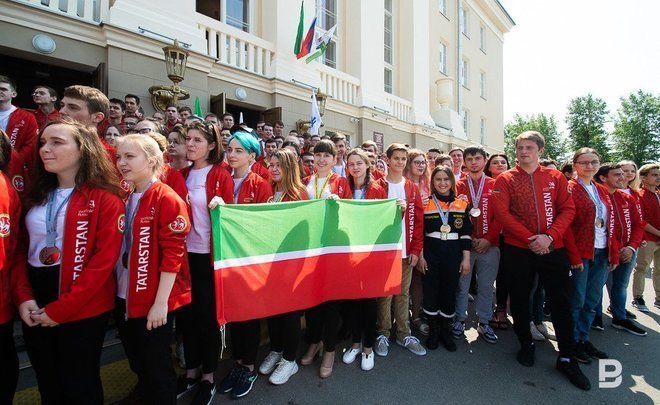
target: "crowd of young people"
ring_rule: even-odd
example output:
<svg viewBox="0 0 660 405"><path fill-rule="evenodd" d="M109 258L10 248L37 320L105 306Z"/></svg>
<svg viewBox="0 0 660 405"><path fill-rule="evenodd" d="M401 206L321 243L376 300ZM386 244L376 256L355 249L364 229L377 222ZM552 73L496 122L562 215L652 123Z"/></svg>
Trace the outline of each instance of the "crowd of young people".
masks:
<svg viewBox="0 0 660 405"><path fill-rule="evenodd" d="M60 114L19 139L31 149L18 151L4 127L0 137L0 234L1 303L2 401L12 401L18 374L12 323L17 310L43 403L103 403L99 360L108 320L114 318L132 371L139 377L130 399L143 403L173 404L182 396L194 390L193 404L209 404L218 391L239 399L249 393L260 373L275 385L284 384L304 366L311 366L319 356L319 377L331 377L344 336L351 335L341 360L348 365L359 358L362 371L375 368L375 356L387 357L391 341L420 357L440 346L456 352L456 341L464 338L473 280L478 335L491 345L499 341L494 329L508 329L510 312L520 345L516 361L525 366L534 366L535 340L554 338L560 343L556 367L577 387L588 390L591 384L577 365L608 357L590 342L590 329L598 326L603 287L608 286L613 327L638 335L646 334L625 308L628 282L633 271L633 304L639 311L648 311L642 296L646 269L654 261L655 306L660 307L660 280L657 269L660 228L660 164L646 164L638 170L634 162L604 163L594 149L582 148L573 154L572 169L559 171L542 161L545 139L537 132L523 132L516 140L516 165L510 168L506 155L488 155L482 147L425 152L395 142L381 155L372 141L351 150L346 137L282 136L283 123L257 123L257 132L227 114L217 123L187 116L184 123L139 118L126 135L105 120L112 102L98 90L80 85L65 88ZM393 296L329 302L268 318L269 354L259 363L262 319L228 324L232 361L229 372L216 383L221 341L215 310L210 211L222 204L278 203L314 199L387 199L395 199L402 212L403 251L401 292ZM174 321L182 342L185 373L177 378L171 355ZM548 307L556 337L543 324L544 308ZM13 82L0 78L0 85L15 93ZM424 344L412 333L411 327L426 337ZM304 315L306 334L300 327Z"/></svg>

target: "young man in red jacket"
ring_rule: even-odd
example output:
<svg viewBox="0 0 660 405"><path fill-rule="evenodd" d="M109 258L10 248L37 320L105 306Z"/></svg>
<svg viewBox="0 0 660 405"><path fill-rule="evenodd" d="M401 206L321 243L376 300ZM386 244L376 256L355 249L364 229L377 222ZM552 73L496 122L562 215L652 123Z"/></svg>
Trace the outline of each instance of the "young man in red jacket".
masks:
<svg viewBox="0 0 660 405"><path fill-rule="evenodd" d="M56 91L50 87L41 85L39 85L34 87L32 95L33 100L37 107L33 112L39 128L43 128L48 121L57 119L60 115L58 110L55 105L59 96Z"/></svg>
<svg viewBox="0 0 660 405"><path fill-rule="evenodd" d="M34 152L38 129L37 121L34 116L30 111L21 109L13 105L11 100L17 96L16 87L14 80L6 76L0 75L0 129L4 130L9 138L11 146L14 152L15 159L22 162L22 165L11 164L10 169L10 178L20 177L22 180L26 178L34 162L35 150Z"/></svg>
<svg viewBox="0 0 660 405"><path fill-rule="evenodd" d="M500 261L499 238L501 227L494 219L492 191L496 180L484 175L484 169L487 161L486 152L481 146L473 146L465 149L463 153L468 174L457 182L457 195L466 195L471 206L470 216L474 225L472 234L471 269L477 272L477 286L476 309L479 323L477 329L480 336L488 343L497 343L498 338L489 323L493 315L493 291ZM471 278L471 273L459 278L459 286L456 299L456 321L451 329L455 338L463 338L467 316L468 302L468 295Z"/></svg>
<svg viewBox="0 0 660 405"><path fill-rule="evenodd" d="M654 262L653 273L653 284L655 292L654 306L660 309L660 190L660 164L655 163L645 165L640 168L639 174L642 185L639 193L644 225L644 234L643 239L645 243L639 250L636 265L633 276L633 305L641 312L650 312L645 304L643 297L646 273L652 261Z"/></svg>
<svg viewBox="0 0 660 405"><path fill-rule="evenodd" d="M558 340L560 353L556 363L557 369L568 377L572 384L584 390L590 390L590 383L573 358L575 346L573 335L573 324L569 300L570 286L570 267L562 239L576 213L566 179L559 171L539 166L539 158L543 155L545 143L543 136L535 131L527 131L516 137L516 156L519 163L516 167L501 174L497 178L493 191L495 198L495 220L502 224L504 232L504 243L502 247L502 254L511 270L510 295L510 304L514 322L514 328L521 345L517 358L519 363L528 367L533 366L535 349L529 325L530 320L529 299L534 277L537 273L544 286L551 305L552 318Z"/></svg>
<svg viewBox="0 0 660 405"><path fill-rule="evenodd" d="M409 323L409 291L412 279L412 272L419 259L422 250L423 240L424 213L420 193L417 186L402 175L406 165L408 151L404 144L394 143L389 146L386 152L389 170L387 176L379 180L378 184L386 190L388 198L395 198L404 211L402 222L404 240L404 249L403 253L401 293L394 296L382 297L378 299L377 327L379 336L377 338L374 350L378 356L386 356L388 352L390 330L392 326L391 313L392 302L394 302L394 314L397 332L396 340L398 344L405 347L416 355L425 355L426 351L417 338L411 335Z"/></svg>
<svg viewBox="0 0 660 405"><path fill-rule="evenodd" d="M619 248L619 264L614 271L608 273L607 284L610 300L610 306L608 310L612 315L612 327L640 336L644 336L648 333L629 319L625 306L629 281L641 242L643 234L643 224L640 213L637 209L635 198L621 190L624 188L624 172L619 164L604 163L599 169L593 179L607 188L614 212L614 233L613 237L617 240ZM602 316L602 305L596 309L596 316Z"/></svg>

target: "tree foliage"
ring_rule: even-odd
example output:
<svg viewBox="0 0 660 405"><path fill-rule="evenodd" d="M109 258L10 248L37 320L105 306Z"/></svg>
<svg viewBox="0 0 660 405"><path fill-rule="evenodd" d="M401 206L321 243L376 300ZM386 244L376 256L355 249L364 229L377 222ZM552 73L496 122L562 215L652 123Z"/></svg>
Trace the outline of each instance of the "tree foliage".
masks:
<svg viewBox="0 0 660 405"><path fill-rule="evenodd" d="M568 113L566 117L566 122L570 135L568 141L569 150L574 151L583 147L589 147L598 151L605 161L609 160L609 148L607 142L607 134L605 128L605 123L608 117L608 110L606 102L602 99L595 97L591 94L572 99L568 106Z"/></svg>
<svg viewBox="0 0 660 405"><path fill-rule="evenodd" d="M544 157L551 158L557 160L564 160L566 153L566 140L563 138L558 129L558 123L554 115L548 116L542 113L534 115L526 116L515 115L513 120L505 125L505 152L511 162L515 162L515 139L520 133L531 130L538 131L544 136L546 143Z"/></svg>
<svg viewBox="0 0 660 405"><path fill-rule="evenodd" d="M639 165L646 163L660 161L660 96L656 96L651 93L645 93L641 90L630 94L627 98L621 97L621 106L618 110L613 132L614 150L614 155L618 160L627 159L633 160Z"/></svg>

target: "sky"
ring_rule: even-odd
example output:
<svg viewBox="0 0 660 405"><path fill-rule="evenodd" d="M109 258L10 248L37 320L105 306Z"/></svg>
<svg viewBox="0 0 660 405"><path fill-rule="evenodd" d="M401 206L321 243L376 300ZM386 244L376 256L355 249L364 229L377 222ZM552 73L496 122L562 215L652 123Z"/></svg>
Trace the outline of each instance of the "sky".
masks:
<svg viewBox="0 0 660 405"><path fill-rule="evenodd" d="M506 124L516 114L526 115L539 113L554 114L559 121L561 130L565 129L564 119L569 101L573 98L590 93L606 101L612 117L620 105L619 98L639 89L658 95L660 90L660 0L500 0L517 25L504 36L504 119Z"/></svg>

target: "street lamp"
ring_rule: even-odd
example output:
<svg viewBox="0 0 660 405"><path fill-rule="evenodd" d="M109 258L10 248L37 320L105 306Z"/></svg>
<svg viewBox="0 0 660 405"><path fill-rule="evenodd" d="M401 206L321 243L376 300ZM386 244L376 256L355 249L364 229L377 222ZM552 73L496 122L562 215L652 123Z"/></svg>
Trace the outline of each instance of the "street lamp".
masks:
<svg viewBox="0 0 660 405"><path fill-rule="evenodd" d="M317 90L316 96L316 100L320 116L324 115L327 99L329 96ZM298 133L302 134L309 131L311 127L311 121L307 120L308 121L302 120L298 120L296 123L296 129ZM320 124L323 126L323 123Z"/></svg>
<svg viewBox="0 0 660 405"><path fill-rule="evenodd" d="M153 86L149 88L149 92L152 96L151 98L153 107L157 111L164 111L168 105L176 104L178 100L184 100L189 98L190 94L185 90L177 86L184 78L189 52L179 46L179 42L175 39L173 45L169 45L162 48L165 56L165 61L168 78L172 81L173 86Z"/></svg>

